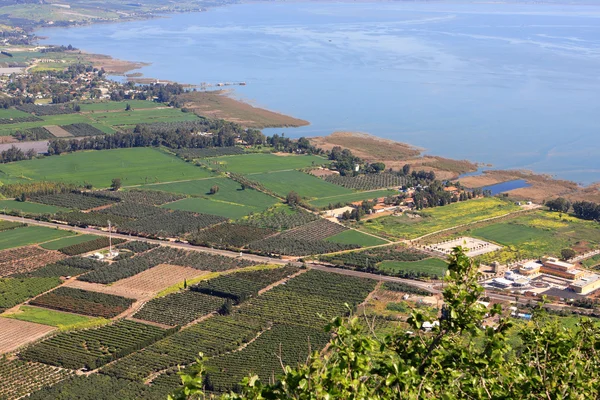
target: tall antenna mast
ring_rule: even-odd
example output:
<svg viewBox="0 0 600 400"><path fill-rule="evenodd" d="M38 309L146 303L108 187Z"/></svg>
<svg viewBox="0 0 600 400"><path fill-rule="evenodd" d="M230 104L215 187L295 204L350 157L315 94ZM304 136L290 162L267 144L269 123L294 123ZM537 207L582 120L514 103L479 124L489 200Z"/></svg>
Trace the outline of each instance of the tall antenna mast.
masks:
<svg viewBox="0 0 600 400"><path fill-rule="evenodd" d="M111 221L109 220L107 220L108 224L109 236L109 255L112 255L112 236Z"/></svg>

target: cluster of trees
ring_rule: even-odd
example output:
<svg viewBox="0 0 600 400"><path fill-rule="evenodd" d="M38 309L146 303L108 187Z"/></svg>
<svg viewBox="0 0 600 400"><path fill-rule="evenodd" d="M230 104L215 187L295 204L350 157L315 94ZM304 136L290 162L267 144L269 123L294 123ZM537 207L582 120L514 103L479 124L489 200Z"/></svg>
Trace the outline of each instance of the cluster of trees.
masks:
<svg viewBox="0 0 600 400"><path fill-rule="evenodd" d="M58 46L51 46L40 50L40 53L44 53L61 52L79 50L70 44L67 46L62 45Z"/></svg>
<svg viewBox="0 0 600 400"><path fill-rule="evenodd" d="M582 219L589 220L593 220L600 221L600 204L584 201L573 202L572 206L574 211L574 215Z"/></svg>
<svg viewBox="0 0 600 400"><path fill-rule="evenodd" d="M567 213L570 209L572 205L571 202L564 198L560 197L555 199L546 201L545 204L549 209L550 211L554 211Z"/></svg>
<svg viewBox="0 0 600 400"><path fill-rule="evenodd" d="M358 172L356 170L356 165L362 164L363 160L356 156L348 149L343 149L339 145L332 148L329 154L329 160L333 161L333 166L339 171L341 176L349 175L353 175Z"/></svg>
<svg viewBox="0 0 600 400"><path fill-rule="evenodd" d="M117 133L113 135L100 136L66 140L62 139L52 140L49 145L48 154L53 155L81 150L99 150L121 148L144 147L152 147L163 146L176 149L185 148L225 147L235 145L235 140L243 130L239 125L220 121L203 120L185 126L176 124L137 125L132 133ZM193 133L201 129L214 131L213 135L200 136Z"/></svg>
<svg viewBox="0 0 600 400"><path fill-rule="evenodd" d="M25 152L18 148L13 145L7 150L2 151L0 154L0 163L5 163L24 160L35 158L37 154L34 149L30 149Z"/></svg>
<svg viewBox="0 0 600 400"><path fill-rule="evenodd" d="M321 154L324 152L322 150L312 145L308 139L304 137L302 137L297 140L287 138L283 135L274 134L273 136L266 138L266 143L272 147L277 151L282 152L294 153L309 154Z"/></svg>
<svg viewBox="0 0 600 400"><path fill-rule="evenodd" d="M225 394L220 398L230 400L255 399L312 399L321 398L382 400L387 399L585 399L598 398L600 374L600 358L597 353L600 342L600 326L584 317L576 328L569 329L545 313L541 307L535 309L532 323L515 326L516 322L496 303L490 311L478 301L483 299L484 289L477 282L478 268L459 247L450 256L449 272L442 292L444 305L437 319L438 324L429 331L422 329L429 317L419 309L413 310L408 320L409 331L401 329L382 338L375 335L372 325L364 326L359 317L337 318L325 327L332 335L326 352L315 351L304 364L283 367L279 379L264 383L258 376L249 376L240 383L238 393ZM207 374L201 357L194 366L182 373L182 386L168 398L178 400L204 397L203 377ZM499 317L495 326L483 326L486 314Z"/></svg>

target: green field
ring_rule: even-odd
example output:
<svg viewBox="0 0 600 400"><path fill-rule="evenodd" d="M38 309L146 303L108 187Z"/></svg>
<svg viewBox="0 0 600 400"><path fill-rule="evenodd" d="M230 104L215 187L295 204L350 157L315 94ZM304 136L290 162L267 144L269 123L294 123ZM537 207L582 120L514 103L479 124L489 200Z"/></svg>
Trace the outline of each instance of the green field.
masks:
<svg viewBox="0 0 600 400"><path fill-rule="evenodd" d="M179 182L167 184L151 185L142 186L142 189L159 190L173 193L177 193L219 201L232 203L252 208L254 213L258 210L262 211L270 207L278 202L278 200L261 192L251 189L241 190L241 185L237 182L228 178L211 178L185 182ZM210 189L215 185L219 187L217 194L209 194Z"/></svg>
<svg viewBox="0 0 600 400"><path fill-rule="evenodd" d="M210 200L202 198L186 198L163 206L161 207L176 210L181 210L222 216L226 218L235 219L241 218L253 212L261 212L258 208L244 206L239 204Z"/></svg>
<svg viewBox="0 0 600 400"><path fill-rule="evenodd" d="M135 109L131 111L111 112L101 113L85 114L101 124L112 126L134 125L142 123L167 122L184 121L198 120L198 118L194 113L185 113L178 109L173 108L161 109L145 108L147 109Z"/></svg>
<svg viewBox="0 0 600 400"><path fill-rule="evenodd" d="M0 109L0 119L20 118L25 117L31 117L31 114L26 113L15 109Z"/></svg>
<svg viewBox="0 0 600 400"><path fill-rule="evenodd" d="M37 226L28 226L4 231L0 231L0 250L28 245L41 243L68 236L72 236L73 233L65 230L61 230Z"/></svg>
<svg viewBox="0 0 600 400"><path fill-rule="evenodd" d="M41 247L48 250L57 250L69 246L90 241L99 238L99 236L93 235L83 234L85 235L80 235L69 237L67 237L56 240L42 244Z"/></svg>
<svg viewBox="0 0 600 400"><path fill-rule="evenodd" d="M387 216L366 221L361 223L361 228L368 232L381 236L399 239L414 239L431 233L461 225L483 220L489 218L498 217L521 209L512 203L495 198L485 198L455 203L445 206L426 209L418 213L419 217L410 218L406 215L398 216Z"/></svg>
<svg viewBox="0 0 600 400"><path fill-rule="evenodd" d="M367 247L380 245L388 243L387 241L377 238L355 230L350 229L330 237L325 240L336 243L349 244L355 244L359 245L363 247Z"/></svg>
<svg viewBox="0 0 600 400"><path fill-rule="evenodd" d="M378 191L358 192L354 192L346 194L336 196L319 198L310 202L311 205L318 208L322 208L326 207L330 204L334 204L341 203L345 204L357 201L370 200L377 198L384 197L397 194L397 192L388 190L376 190Z"/></svg>
<svg viewBox="0 0 600 400"><path fill-rule="evenodd" d="M426 274L436 275L440 277L444 275L447 269L447 264L445 261L435 258L430 258L428 259L413 262L395 261L384 261L377 265L380 270L393 273L402 271L428 273Z"/></svg>
<svg viewBox="0 0 600 400"><path fill-rule="evenodd" d="M477 257L483 262L497 261L502 262L520 259L541 257L546 255L559 257L562 249L569 248L582 252L597 248L600 243L600 226L597 222L580 220L570 216L546 211L538 211L520 215L505 221L494 223L467 231L464 235L469 235L498 243L505 246L501 251Z"/></svg>
<svg viewBox="0 0 600 400"><path fill-rule="evenodd" d="M23 213L30 214L53 214L62 211L68 211L68 209L60 207L36 203L28 202L22 202L14 200L0 200L0 210L8 212L12 210L19 211Z"/></svg>
<svg viewBox="0 0 600 400"><path fill-rule="evenodd" d="M126 102L112 102L89 104L81 104L84 113L79 113L42 116L40 121L0 125L0 136L6 136L18 130L23 130L38 127L56 125L60 126L78 123L87 123L108 134L113 134L117 126L131 126L142 123L188 121L199 119L194 113L185 113L175 108L158 108L166 105L149 101L133 100L128 102L134 107L132 111L125 111ZM33 115L13 109L0 110L0 118L8 118L29 116Z"/></svg>
<svg viewBox="0 0 600 400"><path fill-rule="evenodd" d="M23 180L30 180L37 181L50 180L82 184L87 182L97 188L104 188L109 187L113 178L121 178L123 186L165 181L177 181L189 179L196 179L210 176L210 172L204 169L185 162L178 158L153 148L131 148L99 151L85 151L0 165L0 181L7 182Z"/></svg>
<svg viewBox="0 0 600 400"><path fill-rule="evenodd" d="M129 100L127 101L118 101L102 102L86 104L80 104L81 110L83 112L93 111L95 112L125 110L128 103L134 111L138 109L156 108L161 107L166 107L166 104L162 103L157 103L152 101L140 100Z"/></svg>
<svg viewBox="0 0 600 400"><path fill-rule="evenodd" d="M61 326L73 325L87 322L92 318L90 317L63 312L43 308L28 306L21 306L18 312L0 315L1 317L14 319L47 325L56 327Z"/></svg>
<svg viewBox="0 0 600 400"><path fill-rule="evenodd" d="M352 193L350 189L345 188L327 182L314 176L298 171L282 171L278 172L249 175L249 178L262 184L267 188L280 196L284 197L292 190L298 193L301 197L308 198L315 198L335 196Z"/></svg>
<svg viewBox="0 0 600 400"><path fill-rule="evenodd" d="M214 157L202 160L202 162L212 168L216 168L225 171L243 174L249 174L306 168L314 165L321 165L329 162L322 157L305 155L292 155L280 156L272 154L268 154L254 153L254 154Z"/></svg>

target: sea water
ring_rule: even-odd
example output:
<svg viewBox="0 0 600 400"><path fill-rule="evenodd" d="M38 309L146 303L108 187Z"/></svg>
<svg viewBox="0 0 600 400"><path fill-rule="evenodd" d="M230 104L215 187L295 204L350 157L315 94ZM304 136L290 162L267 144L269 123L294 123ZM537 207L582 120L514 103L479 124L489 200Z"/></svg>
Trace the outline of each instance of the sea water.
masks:
<svg viewBox="0 0 600 400"><path fill-rule="evenodd" d="M73 28L49 28L37 33L48 38L44 43L63 44L127 60L148 62L152 65L140 69L145 76L191 84L245 81L247 86L236 86L233 95L257 105L310 121L310 126L292 129L267 129L266 134L283 133L290 137L325 135L338 130L365 132L423 147L426 153L493 164L497 168L528 169L583 183L600 182L600 7L592 5L433 3L258 3L217 7L206 12L175 15L159 19Z"/></svg>

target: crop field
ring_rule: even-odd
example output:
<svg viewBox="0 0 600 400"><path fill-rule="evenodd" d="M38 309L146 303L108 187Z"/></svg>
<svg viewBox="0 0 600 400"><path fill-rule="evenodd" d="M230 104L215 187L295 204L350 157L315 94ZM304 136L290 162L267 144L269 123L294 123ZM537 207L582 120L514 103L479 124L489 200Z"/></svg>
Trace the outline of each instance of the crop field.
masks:
<svg viewBox="0 0 600 400"><path fill-rule="evenodd" d="M352 193L351 190L324 181L314 176L298 171L281 171L277 172L254 174L249 176L250 179L260 183L273 192L284 197L292 190L299 194L302 198L316 198L336 196Z"/></svg>
<svg viewBox="0 0 600 400"><path fill-rule="evenodd" d="M193 362L198 352L202 352L207 357L214 357L239 348L242 344L268 333L268 326L272 324L286 324L294 326L296 332L306 332L305 328L316 328L318 332L325 322L317 314L323 314L326 319L334 315L346 314L345 302L352 306L360 303L375 286L374 281L317 271L308 271L269 291L244 303L230 315L209 318L182 330L142 350L123 358L101 370L103 374L142 382L155 372L171 368L174 372L177 365L185 365ZM306 341L298 338L298 346ZM269 341L264 343L273 343L277 341ZM266 345L265 353L270 345ZM262 359L256 364L262 364Z"/></svg>
<svg viewBox="0 0 600 400"><path fill-rule="evenodd" d="M0 109L0 119L11 119L22 118L31 117L31 114L15 109L10 108L12 109Z"/></svg>
<svg viewBox="0 0 600 400"><path fill-rule="evenodd" d="M24 345L39 339L45 336L56 329L55 327L25 321L21 321L14 319L3 319L0 325L0 354L11 352Z"/></svg>
<svg viewBox="0 0 600 400"><path fill-rule="evenodd" d="M4 110L7 118L24 118L20 122L8 124L0 124L0 135L7 135L17 130L23 130L46 126L64 126L76 124L87 124L96 129L108 134L114 133L116 127L125 126L131 126L142 123L190 121L197 120L197 116L192 113L184 113L179 109L166 107L162 104L143 101L132 100L125 102L113 102L89 104L81 104L82 113L76 113L69 109L62 110L58 107L46 106L42 108L34 106L26 106L27 110L40 114L37 118L26 112L15 110ZM134 109L130 111L125 111L126 103L130 103ZM4 119L0 113L0 120Z"/></svg>
<svg viewBox="0 0 600 400"><path fill-rule="evenodd" d="M187 251L166 247L160 247L130 258L121 260L101 268L79 277L78 279L85 282L106 284L115 282L122 279L130 277L147 270L160 264L173 264L188 267L202 271L223 271L253 265L254 263L244 260L193 251Z"/></svg>
<svg viewBox="0 0 600 400"><path fill-rule="evenodd" d="M48 205L29 202L24 202L13 200L0 200L0 208L3 212L18 211L22 213L29 214L52 214L63 211L67 211L67 209Z"/></svg>
<svg viewBox="0 0 600 400"><path fill-rule="evenodd" d="M57 252L51 251L47 251L36 246L30 246L0 251L0 277L4 277L10 275L28 273L46 265L52 263L62 260L65 256Z"/></svg>
<svg viewBox="0 0 600 400"><path fill-rule="evenodd" d="M42 244L41 247L48 250L58 250L65 247L79 244L87 242L94 240L98 238L98 236L89 234L82 234L84 235L79 235L68 237L63 238Z"/></svg>
<svg viewBox="0 0 600 400"><path fill-rule="evenodd" d="M378 198L385 197L397 194L397 192L388 190L375 190L377 191L357 192L353 192L345 194L331 196L319 197L318 199L308 202L313 206L319 208L327 208L330 204L334 205L339 204L345 204L354 202L358 201L371 200Z"/></svg>
<svg viewBox="0 0 600 400"><path fill-rule="evenodd" d="M387 241L364 233L359 231L349 229L334 235L326 238L325 240L332 242L344 244L353 244L358 245L362 247L367 247L381 245L388 243Z"/></svg>
<svg viewBox="0 0 600 400"><path fill-rule="evenodd" d="M484 220L488 218L497 217L520 210L520 208L512 203L495 198L484 198L455 203L445 206L426 209L418 213L419 217L410 218L406 215L398 216L386 216L361 223L361 229L380 236L398 239L414 239L431 233L461 225Z"/></svg>
<svg viewBox="0 0 600 400"><path fill-rule="evenodd" d="M101 373L118 378L124 378L143 382L153 373L171 368L175 368L179 365L187 365L194 362L199 352L209 357L237 349L240 345L253 339L264 327L264 322L259 319L250 319L237 313L230 315L213 317L191 326L151 345L140 351L125 357L102 369Z"/></svg>
<svg viewBox="0 0 600 400"><path fill-rule="evenodd" d="M207 272L192 268L178 265L160 264L156 266L128 278L122 279L111 285L112 288L122 289L124 292L129 291L133 293L145 295L154 295L164 289L187 279L192 279L207 274Z"/></svg>
<svg viewBox="0 0 600 400"><path fill-rule="evenodd" d="M277 232L271 229L256 227L247 225L226 223L217 225L190 235L188 238L188 242L195 245L201 245L219 248L236 249L241 249L253 241L259 240L268 236L275 234Z"/></svg>
<svg viewBox="0 0 600 400"><path fill-rule="evenodd" d="M83 254L102 249L110 246L111 241L107 236L101 236L96 238L78 243L73 244L62 247L58 250L62 253L67 255L72 256ZM126 241L123 239L116 238L112 240L112 244L115 246Z"/></svg>
<svg viewBox="0 0 600 400"><path fill-rule="evenodd" d="M402 261L384 261L377 266L380 270L394 274L399 272L418 273L441 277L445 274L448 265L445 261L435 258L430 258L423 260L410 262Z"/></svg>
<svg viewBox="0 0 600 400"><path fill-rule="evenodd" d="M4 231L19 228L24 226L22 223L18 222L9 221L0 219L0 231Z"/></svg>
<svg viewBox="0 0 600 400"><path fill-rule="evenodd" d="M60 279L53 277L48 278L0 278L0 311L13 307L29 299L47 291L57 286L61 283Z"/></svg>
<svg viewBox="0 0 600 400"><path fill-rule="evenodd" d="M310 352L324 347L329 339L328 334L321 329L311 327L282 324L275 324L272 328L261 334L256 340L240 351L226 354L212 358L205 364L214 390L218 392L227 392L234 389L235 385L250 373L258 375L263 382L268 382L271 377L283 373L281 364L293 366L305 362ZM276 356L281 354L281 360Z"/></svg>
<svg viewBox="0 0 600 400"><path fill-rule="evenodd" d="M241 223L256 227L272 229L280 231L294 228L319 219L317 215L306 211L302 209L293 209L287 206L281 205L282 206L272 208L262 213L253 215L240 221Z"/></svg>
<svg viewBox="0 0 600 400"><path fill-rule="evenodd" d="M38 203L50 205L67 209L73 209L86 210L104 206L114 203L114 200L103 197L80 193L61 193L59 194L51 194L34 196L29 199L32 201Z"/></svg>
<svg viewBox="0 0 600 400"><path fill-rule="evenodd" d="M107 102L87 103L80 103L81 111L84 112L101 112L112 111L125 110L128 103L133 110L140 109L154 108L163 107L167 106L163 103L159 103L151 101L141 100L128 100L126 101L113 101Z"/></svg>
<svg viewBox="0 0 600 400"><path fill-rule="evenodd" d="M362 174L355 177L353 176L343 176L334 174L324 177L323 179L331 183L339 185L348 188L358 190L374 190L384 188L388 188L397 187L410 184L411 183L411 179L404 176L400 176L389 173L381 173L377 174Z"/></svg>
<svg viewBox="0 0 600 400"><path fill-rule="evenodd" d="M301 270L297 267L291 266L284 266L286 267L245 272L239 272L234 274L222 275L213 279L207 280L191 287L192 291L203 293L214 296L230 299L238 303L240 303L252 297L258 296L260 290L268 286L293 275Z"/></svg>
<svg viewBox="0 0 600 400"><path fill-rule="evenodd" d="M144 307L134 315L134 318L158 323L171 326L184 325L193 321L205 315L218 310L223 304L225 300L221 298L212 296L189 290L185 290L162 297L153 299L144 305Z"/></svg>
<svg viewBox="0 0 600 400"><path fill-rule="evenodd" d="M29 306L21 306L18 311L11 313L7 313L0 315L1 317L8 318L56 327L73 325L88 321L90 318L85 316L72 314L70 313Z"/></svg>
<svg viewBox="0 0 600 400"><path fill-rule="evenodd" d="M64 237L73 235L71 232L38 226L28 226L4 231L0 231L0 250L23 246L33 244L42 243Z"/></svg>
<svg viewBox="0 0 600 400"><path fill-rule="evenodd" d="M303 256L318 254L323 254L358 248L360 246L356 244L346 244L331 242L323 240L316 240L298 239L291 237L282 237L281 234L252 242L249 244L248 249L255 253L269 256L276 255Z"/></svg>
<svg viewBox="0 0 600 400"><path fill-rule="evenodd" d="M542 211L537 211L532 213L521 215L495 223L475 228L469 231L472 236L492 241L505 246L501 250L478 257L483 262L489 262L495 260L502 262L520 259L540 257L544 255L559 256L562 249L572 248L581 253L596 248L600 243L600 225L592 221L585 221L566 215L561 216L557 213Z"/></svg>
<svg viewBox="0 0 600 400"><path fill-rule="evenodd" d="M89 316L95 316L107 318L112 318L120 314L129 308L133 304L135 300L129 298L68 287L60 287L55 290L38 297L30 302L32 305Z"/></svg>
<svg viewBox="0 0 600 400"><path fill-rule="evenodd" d="M109 187L113 178L120 178L124 186L169 181L204 178L211 175L208 171L184 162L176 157L152 148L130 148L98 151L85 151L38 159L21 161L0 166L0 171L4 173L6 178L0 174L0 179L26 179L36 181L49 180L81 184L85 182L99 188Z"/></svg>
<svg viewBox="0 0 600 400"><path fill-rule="evenodd" d="M318 156L304 155L291 155L281 156L270 154L255 153L251 154L239 155L216 157L203 160L204 164L212 168L217 168L223 171L245 174L249 174L307 168L316 165L316 166L328 163L326 159Z"/></svg>
<svg viewBox="0 0 600 400"><path fill-rule="evenodd" d="M152 343L169 334L170 332L157 327L126 320L111 325L103 326L99 328L60 333L48 339L29 347L20 353L23 360L41 362L48 364L71 369L79 369L83 368L91 370L132 352L139 348Z"/></svg>
<svg viewBox="0 0 600 400"><path fill-rule="evenodd" d="M162 207L174 210L187 211L215 215L230 219L237 219L245 216L251 213L263 211L260 208L250 207L240 204L226 202L222 201L203 198L187 198L162 206ZM266 203L264 208L266 208L270 205Z"/></svg>
<svg viewBox="0 0 600 400"><path fill-rule="evenodd" d="M39 363L33 363L16 360L0 360L0 400L9 400L16 399L38 390L45 386L53 385L70 376L73 372Z"/></svg>
<svg viewBox="0 0 600 400"><path fill-rule="evenodd" d="M280 238L286 238L300 240L309 240L314 241L327 239L328 237L336 235L349 229L344 226L324 219L319 219L304 225L284 232L277 236Z"/></svg>

